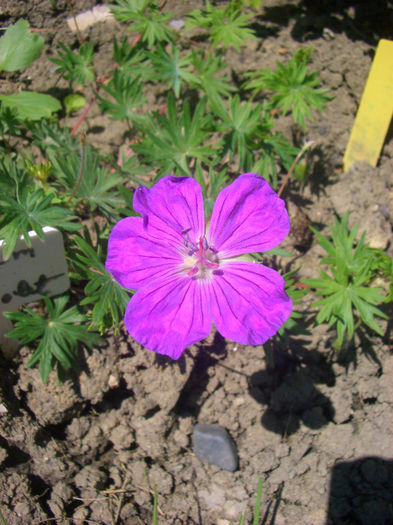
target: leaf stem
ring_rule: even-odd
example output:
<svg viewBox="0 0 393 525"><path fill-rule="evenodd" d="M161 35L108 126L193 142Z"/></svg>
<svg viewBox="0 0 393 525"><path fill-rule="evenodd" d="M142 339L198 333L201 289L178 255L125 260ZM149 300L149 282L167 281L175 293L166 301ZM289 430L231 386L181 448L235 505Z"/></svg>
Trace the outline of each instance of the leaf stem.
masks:
<svg viewBox="0 0 393 525"><path fill-rule="evenodd" d="M294 160L277 194L280 197L287 184L292 173L297 164L305 153L314 145L314 141L311 140L306 142Z"/></svg>
<svg viewBox="0 0 393 525"><path fill-rule="evenodd" d="M82 35L77 22L74 9L73 6L73 1L75 0L68 0L68 4L75 26L79 42L83 45L85 41Z"/></svg>
<svg viewBox="0 0 393 525"><path fill-rule="evenodd" d="M66 203L68 205L69 203L75 195L78 188L81 182L84 170L85 162L85 153L86 149L85 142L85 134L83 134L80 141L81 149L80 166L78 176L73 189Z"/></svg>
<svg viewBox="0 0 393 525"><path fill-rule="evenodd" d="M96 99L96 95L94 94L93 94L91 99L84 109L82 113L77 122L73 128L70 133L71 136L74 135L85 118L87 113ZM98 92L99 89L101 85L106 84L108 83L111 77L111 73L107 73L101 78L96 80L96 91Z"/></svg>
<svg viewBox="0 0 393 525"><path fill-rule="evenodd" d="M94 102L96 98L96 97L94 94L91 99L84 109L82 113L74 127L71 131L70 134L71 136L75 134L81 124L85 118L87 113Z"/></svg>

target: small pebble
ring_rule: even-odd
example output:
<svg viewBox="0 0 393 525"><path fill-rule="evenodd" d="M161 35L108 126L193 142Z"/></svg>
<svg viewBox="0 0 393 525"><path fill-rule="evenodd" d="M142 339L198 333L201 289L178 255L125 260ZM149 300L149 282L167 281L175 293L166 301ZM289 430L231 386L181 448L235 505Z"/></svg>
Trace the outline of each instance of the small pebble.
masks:
<svg viewBox="0 0 393 525"><path fill-rule="evenodd" d="M233 472L238 469L238 459L236 445L226 429L219 425L205 424L198 424L194 426L193 439L193 446L195 455L201 460L217 466L225 470Z"/></svg>
<svg viewBox="0 0 393 525"><path fill-rule="evenodd" d="M183 19L174 19L169 22L169 26L174 30L177 31L181 30L184 26L185 23Z"/></svg>
<svg viewBox="0 0 393 525"><path fill-rule="evenodd" d="M118 376L114 374L110 374L108 380L108 386L111 390L112 389L119 387L119 378Z"/></svg>
<svg viewBox="0 0 393 525"><path fill-rule="evenodd" d="M74 17L68 18L67 21L69 27L71 31L76 32L78 27L79 30L82 31L100 21L109 19L113 20L114 18L110 10L109 6L103 5L99 5L101 6L96 6L92 9L78 14Z"/></svg>

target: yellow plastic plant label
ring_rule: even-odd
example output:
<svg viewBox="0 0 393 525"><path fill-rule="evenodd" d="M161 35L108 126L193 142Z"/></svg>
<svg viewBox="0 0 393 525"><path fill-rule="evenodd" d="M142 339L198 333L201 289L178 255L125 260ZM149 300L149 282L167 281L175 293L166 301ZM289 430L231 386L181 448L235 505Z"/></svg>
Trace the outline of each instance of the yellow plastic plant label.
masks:
<svg viewBox="0 0 393 525"><path fill-rule="evenodd" d="M344 157L344 171L348 170L355 162L364 161L372 166L376 166L393 114L393 41L381 39L378 45L354 123Z"/></svg>

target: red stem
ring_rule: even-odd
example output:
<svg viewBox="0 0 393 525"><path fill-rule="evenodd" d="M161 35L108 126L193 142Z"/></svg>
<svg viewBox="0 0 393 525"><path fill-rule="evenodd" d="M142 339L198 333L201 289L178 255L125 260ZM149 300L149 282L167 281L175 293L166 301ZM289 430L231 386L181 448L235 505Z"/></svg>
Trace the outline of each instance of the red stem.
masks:
<svg viewBox="0 0 393 525"><path fill-rule="evenodd" d="M95 100L95 95L93 95L91 99L84 109L82 113L74 127L70 133L70 135L74 135L83 121L87 113Z"/></svg>

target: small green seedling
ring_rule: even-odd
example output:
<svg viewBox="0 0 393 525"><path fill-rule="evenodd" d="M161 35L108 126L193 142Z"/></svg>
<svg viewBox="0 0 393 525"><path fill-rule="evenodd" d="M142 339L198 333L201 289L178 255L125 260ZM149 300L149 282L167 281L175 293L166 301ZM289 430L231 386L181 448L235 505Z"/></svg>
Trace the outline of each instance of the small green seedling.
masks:
<svg viewBox="0 0 393 525"><path fill-rule="evenodd" d="M323 297L313 304L320 309L316 317L316 324L326 322L336 330L336 338L334 346L337 350L341 350L353 339L358 328L365 325L378 334L382 336L384 332L382 328L376 321L376 316L386 320L387 316L376 306L386 302L387 296L382 286L372 286L378 276L376 253L365 241L365 232L358 242L355 241L358 229L358 224L349 231L348 226L349 213L346 213L340 222L337 218L330 228L332 241L313 228L312 229L320 244L327 254L320 262L329 267L330 273L320 270L320 278L304 279L304 283L314 289L316 294Z"/></svg>
<svg viewBox="0 0 393 525"><path fill-rule="evenodd" d="M261 507L261 503L263 487L263 478L264 477L260 476L258 482L256 498L253 515L252 525L259 525L260 513ZM239 520L239 525L243 525L247 522L245 522L246 518L246 510L242 515Z"/></svg>
<svg viewBox="0 0 393 525"><path fill-rule="evenodd" d="M301 129L305 132L306 122L307 118L313 121L312 108L319 110L323 109L331 97L327 96L328 89L318 87L321 82L317 72L310 73L307 69L311 59L311 53L312 49L310 46L307 50L300 49L295 52L287 66L277 60L277 67L275 70L263 69L245 75L248 79L244 86L247 89L251 89L255 95L262 91L268 91L272 93L269 103L270 110L279 109L284 115L291 111L294 122L300 125Z"/></svg>
<svg viewBox="0 0 393 525"><path fill-rule="evenodd" d="M220 46L226 48L233 47L239 52L241 47L246 45L246 39L256 39L254 32L249 26L252 15L243 13L241 4L237 1L232 1L224 8L219 8L213 5L207 0L205 3L205 8L198 8L188 14L186 21L186 31L196 28L202 28L207 31L213 48Z"/></svg>
<svg viewBox="0 0 393 525"><path fill-rule="evenodd" d="M58 57L49 59L58 66L55 72L60 74L69 81L70 87L75 83L79 85L86 85L91 84L94 80L94 66L92 62L94 58L94 45L92 41L88 43L83 44L74 52L71 47L60 42L58 46L62 49L58 51Z"/></svg>

